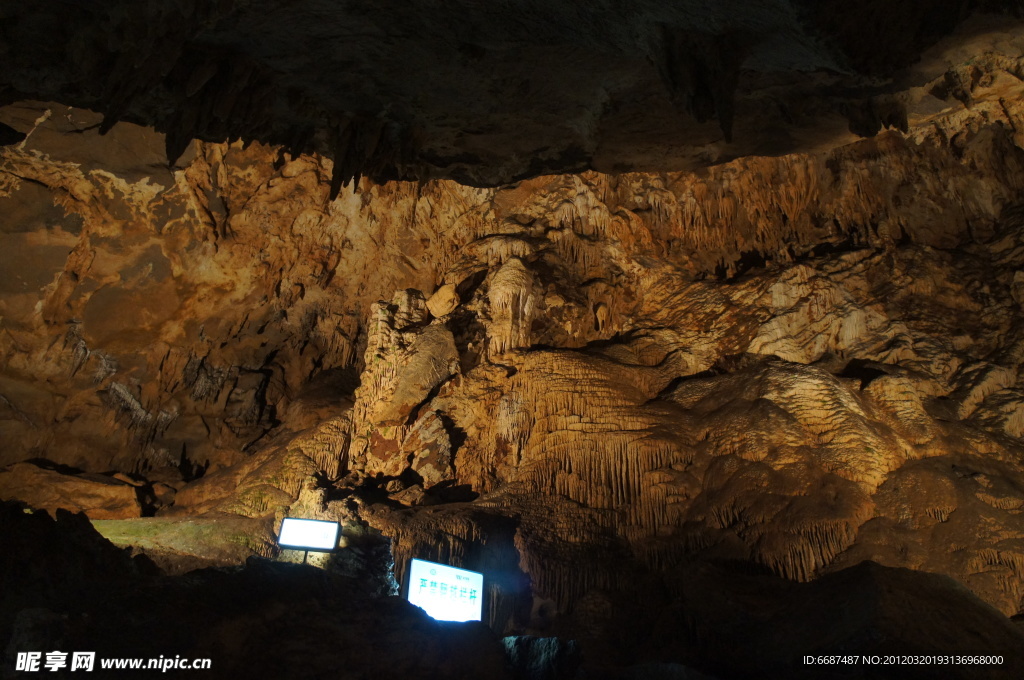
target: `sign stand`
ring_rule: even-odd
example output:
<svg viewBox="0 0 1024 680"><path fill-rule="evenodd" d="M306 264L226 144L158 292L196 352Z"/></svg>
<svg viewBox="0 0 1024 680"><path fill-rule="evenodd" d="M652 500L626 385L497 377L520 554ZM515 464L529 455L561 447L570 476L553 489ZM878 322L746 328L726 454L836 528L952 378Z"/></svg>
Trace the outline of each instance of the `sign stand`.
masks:
<svg viewBox="0 0 1024 680"><path fill-rule="evenodd" d="M287 517L282 519L278 539L278 546L285 549L298 550L303 550L303 565L308 564L308 555L309 551L331 553L337 548L341 527L337 521L317 520Z"/></svg>

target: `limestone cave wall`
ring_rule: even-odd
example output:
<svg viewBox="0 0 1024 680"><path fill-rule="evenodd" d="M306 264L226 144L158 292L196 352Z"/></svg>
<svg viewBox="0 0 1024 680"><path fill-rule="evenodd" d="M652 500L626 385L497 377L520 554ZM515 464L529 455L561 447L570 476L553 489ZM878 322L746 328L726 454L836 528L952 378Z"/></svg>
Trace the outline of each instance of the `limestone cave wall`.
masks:
<svg viewBox="0 0 1024 680"><path fill-rule="evenodd" d="M269 145L194 141L168 166L163 134L125 121L100 136L101 114L53 102L23 101L0 108L1 122L28 136L0 151L0 364L0 490L33 503L29 489L81 484L33 501L108 516L229 514L271 521L297 509L378 530L391 539L399 578L405 557L416 555L489 569L492 620L537 631L698 559L736 563L801 582L865 561L950 575L1007 616L1024 611L1024 63L1019 30L968 63L955 64L913 92L906 127L800 154L740 157L702 170L544 175L486 189L442 179L349 185L332 198L333 160ZM127 487L138 487L141 501L117 501Z"/></svg>

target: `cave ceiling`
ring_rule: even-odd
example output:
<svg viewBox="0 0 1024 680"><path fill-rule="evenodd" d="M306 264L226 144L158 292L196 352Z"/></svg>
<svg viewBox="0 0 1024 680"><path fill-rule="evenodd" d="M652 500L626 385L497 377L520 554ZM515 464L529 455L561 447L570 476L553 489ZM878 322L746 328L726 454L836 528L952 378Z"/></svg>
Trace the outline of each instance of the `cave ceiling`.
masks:
<svg viewBox="0 0 1024 680"><path fill-rule="evenodd" d="M125 1L95 3L62 2L4 3L2 97L7 102L31 98L102 111L104 131L119 119L148 124L166 134L166 154L176 161L190 140L257 140L282 145L294 155L315 151L335 159L335 184L366 175L376 180L450 178L482 187L559 171L691 170L746 155L776 155L830 147L889 128L907 129L907 118L936 105L925 86L946 70L941 53L922 60L925 51L967 21L973 10L1012 13L1014 1L914 0L902 3L727 0L553 2L532 0L499 3L455 2L223 0ZM989 15L988 27L999 26L999 15ZM984 32L985 20L974 22L971 30Z"/></svg>

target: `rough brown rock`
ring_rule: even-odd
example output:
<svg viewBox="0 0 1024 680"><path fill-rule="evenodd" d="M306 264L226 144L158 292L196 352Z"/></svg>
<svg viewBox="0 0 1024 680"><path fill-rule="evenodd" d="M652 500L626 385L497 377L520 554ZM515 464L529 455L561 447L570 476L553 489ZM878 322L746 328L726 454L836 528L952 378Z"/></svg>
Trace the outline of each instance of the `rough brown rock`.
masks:
<svg viewBox="0 0 1024 680"><path fill-rule="evenodd" d="M52 514L61 509L76 513L83 512L91 519L124 519L141 516L142 510L135 486L115 478L96 474L66 474L56 470L43 468L31 463L17 463L0 470L0 499L9 501L14 500L24 503L30 507L48 511Z"/></svg>
<svg viewBox="0 0 1024 680"><path fill-rule="evenodd" d="M255 555L265 557L276 556L279 552L269 521L245 518L234 514L209 514L184 517L151 517L128 519L94 519L92 523L97 532L116 546L132 549L133 554L144 555L167 573L182 573L203 567L220 566L232 566L244 563L248 557Z"/></svg>
<svg viewBox="0 0 1024 680"><path fill-rule="evenodd" d="M458 293L454 284L449 283L439 287L427 301L426 304L430 312L434 317L439 318L446 316L455 310L460 302Z"/></svg>

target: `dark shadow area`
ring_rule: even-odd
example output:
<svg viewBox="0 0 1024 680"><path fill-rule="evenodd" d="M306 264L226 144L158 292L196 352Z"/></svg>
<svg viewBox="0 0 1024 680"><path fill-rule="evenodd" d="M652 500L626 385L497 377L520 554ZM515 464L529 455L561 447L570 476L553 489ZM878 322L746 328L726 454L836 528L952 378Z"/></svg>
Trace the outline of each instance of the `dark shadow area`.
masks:
<svg viewBox="0 0 1024 680"><path fill-rule="evenodd" d="M213 665L203 675L213 678L265 677L282 678L336 677L341 663L349 676L416 680L422 678L573 678L680 677L660 674L674 668L722 679L931 678L933 669L880 664L817 665L804 663L804 655L979 654L1001 656L1000 665L945 664L941 677L953 680L1008 680L1024 673L1024 636L1018 624L1003 617L948 577L864 563L803 584L787 581L740 562L682 562L662 578L640 573L625 587L593 587L580 599L574 611L558 615L540 647L548 650L542 676L526 675L521 663L510 664L498 636L481 623L438 623L399 597L393 597L389 542L377 533L346 530L348 546L333 553L326 569L254 558L237 567L199 569L176 577L164 576L149 560L131 556L100 537L83 515L29 513L13 503L0 505L0 535L6 548L0 556L0 575L6 591L0 602L0 637L8 641L3 662L10 671L17 651L62 649L93 650L103 658L210 658ZM489 612L491 620L529 619L529 580L519 568L514 518L480 518L489 540L466 544L462 564L483 573L493 592ZM414 554L441 562L436 546L425 546ZM578 652L578 663L563 663Z"/></svg>
<svg viewBox="0 0 1024 680"><path fill-rule="evenodd" d="M84 470L69 465L59 464L44 458L31 458L23 462L32 464L44 469L54 471L66 475L75 475L84 474Z"/></svg>
<svg viewBox="0 0 1024 680"><path fill-rule="evenodd" d="M453 480L446 480L431 486L427 493L434 498L440 503L462 503L471 502L477 499L480 494L473 490L472 486L468 484L458 484Z"/></svg>
<svg viewBox="0 0 1024 680"><path fill-rule="evenodd" d="M863 390L876 378L888 375L888 371L877 363L861 359L852 359L838 375L838 377L859 379L861 382L860 389Z"/></svg>

